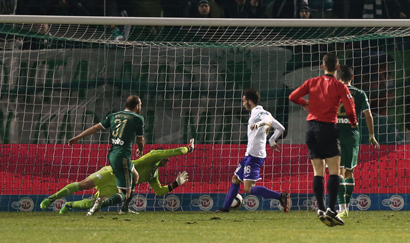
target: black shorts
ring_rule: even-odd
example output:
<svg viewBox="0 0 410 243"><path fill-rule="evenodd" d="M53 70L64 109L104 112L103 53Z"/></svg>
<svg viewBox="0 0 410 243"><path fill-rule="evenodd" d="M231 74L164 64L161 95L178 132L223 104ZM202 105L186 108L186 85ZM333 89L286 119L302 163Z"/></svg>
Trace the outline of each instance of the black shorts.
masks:
<svg viewBox="0 0 410 243"><path fill-rule="evenodd" d="M310 159L317 159L317 158L321 159L330 158L341 154L340 149L340 144L338 139L339 133L335 124L331 123L315 121L307 121L306 143L309 151L309 155Z"/></svg>

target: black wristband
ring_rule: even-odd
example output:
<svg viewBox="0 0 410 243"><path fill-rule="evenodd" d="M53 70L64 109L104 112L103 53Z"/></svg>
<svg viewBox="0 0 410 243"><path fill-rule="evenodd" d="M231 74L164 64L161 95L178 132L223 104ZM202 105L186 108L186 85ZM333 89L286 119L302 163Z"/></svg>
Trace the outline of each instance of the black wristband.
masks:
<svg viewBox="0 0 410 243"><path fill-rule="evenodd" d="M174 181L174 182L168 185L169 191L170 192L179 186L177 182L178 181Z"/></svg>

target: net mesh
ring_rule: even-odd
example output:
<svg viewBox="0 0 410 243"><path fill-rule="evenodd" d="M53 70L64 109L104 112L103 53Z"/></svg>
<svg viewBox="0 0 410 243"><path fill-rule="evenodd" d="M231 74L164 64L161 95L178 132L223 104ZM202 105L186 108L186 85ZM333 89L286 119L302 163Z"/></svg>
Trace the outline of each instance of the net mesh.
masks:
<svg viewBox="0 0 410 243"><path fill-rule="evenodd" d="M39 38L72 41L79 41L89 43L93 43L136 46L144 45L151 46L218 47L250 47L273 46L289 46L323 44L331 44L337 42L357 41L381 39L397 37L405 37L409 35L410 27L223 27L201 26L134 26L130 25L120 26L57 24L3 24L0 29L0 33Z"/></svg>
<svg viewBox="0 0 410 243"><path fill-rule="evenodd" d="M371 209L400 209L398 196L407 201L410 182L407 165L410 156L407 143L409 87L408 78L410 46L408 28L334 28L188 27L130 26L128 35L124 34L125 27L112 26L4 24L1 29L2 37L1 65L0 136L1 141L0 200L2 210L15 211L39 210L41 200L72 182L80 181L107 164L108 132L102 132L83 139L80 145L70 148L64 145L68 139L102 120L106 115L124 108L125 98L132 94L140 95L143 105L142 114L145 119L146 152L157 147L173 148L187 144L190 138L196 138L197 147L195 153L172 158L167 166L159 170L161 183L165 185L174 181L178 172L187 170L191 181L171 193L178 198L156 197L147 183L138 186L134 207L138 210L207 210L219 208L229 187L233 172L244 155L246 147L246 128L248 113L242 108L242 89L253 87L261 92L261 104L287 129L279 142L282 149L277 153L268 148L268 156L261 170L262 179L258 184L277 191L291 191L293 209L304 209L316 206L312 193L312 171L304 141L306 113L299 107L289 102L288 95L306 80L321 74L320 61L325 52L336 52L341 63L353 66L355 76L353 85L364 90L369 98L375 123L376 137L383 147L378 151L368 145L368 134L364 118L359 119L362 135L354 198L352 204L355 209L366 209L364 194L374 203ZM268 210L281 208L277 202L266 199L257 200L247 197L247 210L261 209ZM80 192L54 203L53 209L58 210L64 201L90 197L93 190ZM212 199L212 206L205 203Z"/></svg>

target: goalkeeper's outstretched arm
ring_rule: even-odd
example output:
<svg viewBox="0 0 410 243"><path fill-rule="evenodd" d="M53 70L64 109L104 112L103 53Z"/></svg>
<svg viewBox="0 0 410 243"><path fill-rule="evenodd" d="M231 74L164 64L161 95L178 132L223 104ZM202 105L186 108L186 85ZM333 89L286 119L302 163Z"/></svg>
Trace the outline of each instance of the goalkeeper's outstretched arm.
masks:
<svg viewBox="0 0 410 243"><path fill-rule="evenodd" d="M175 181L169 184L170 185L163 186L159 181L158 176L152 179L148 182L152 188L155 192L157 196L162 196L168 193L177 188L177 187L182 185L188 181L188 174L185 170L184 172L180 172Z"/></svg>

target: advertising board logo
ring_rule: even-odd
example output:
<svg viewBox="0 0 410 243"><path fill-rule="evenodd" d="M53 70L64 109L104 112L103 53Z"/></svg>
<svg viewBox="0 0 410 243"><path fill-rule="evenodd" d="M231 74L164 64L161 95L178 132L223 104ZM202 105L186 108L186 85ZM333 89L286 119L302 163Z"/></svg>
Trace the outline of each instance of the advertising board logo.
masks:
<svg viewBox="0 0 410 243"><path fill-rule="evenodd" d="M163 206L167 209L171 211L173 211L177 210L180 206L180 200L177 196L173 195L169 195L163 200L159 200L158 203L161 206Z"/></svg>
<svg viewBox="0 0 410 243"><path fill-rule="evenodd" d="M271 199L270 202L270 208L279 208L277 209L282 210L284 209L282 205L281 205L279 200L275 199ZM292 200L289 200L289 208L293 207L292 206Z"/></svg>
<svg viewBox="0 0 410 243"><path fill-rule="evenodd" d="M313 210L317 210L318 208L317 200L315 196L314 196L310 198L307 198L307 199L303 201L303 205L308 208Z"/></svg>
<svg viewBox="0 0 410 243"><path fill-rule="evenodd" d="M147 201L146 197L145 197L141 195L137 195L133 197L130 204L133 209L137 211L142 211L146 210L147 205Z"/></svg>
<svg viewBox="0 0 410 243"><path fill-rule="evenodd" d="M19 210L23 212L29 212L33 210L34 208L34 202L31 198L27 197L24 197L17 201L12 202L11 207L15 209Z"/></svg>
<svg viewBox="0 0 410 243"><path fill-rule="evenodd" d="M385 199L382 201L382 205L388 207L390 207L392 210L397 211L401 210L404 206L405 203L403 198L399 195L394 195L389 198L390 199Z"/></svg>
<svg viewBox="0 0 410 243"><path fill-rule="evenodd" d="M63 198L55 200L52 204L53 210L55 212L59 212L63 206L67 201L65 198Z"/></svg>
<svg viewBox="0 0 410 243"><path fill-rule="evenodd" d="M371 205L371 201L370 197L364 194L359 194L356 199L352 198L351 201L351 205L354 206L355 206L360 210L364 211L369 209Z"/></svg>
<svg viewBox="0 0 410 243"><path fill-rule="evenodd" d="M191 205L194 207L198 207L202 210L205 211L209 211L213 206L213 198L209 195L203 195L198 198L200 199L192 199L191 201Z"/></svg>
<svg viewBox="0 0 410 243"><path fill-rule="evenodd" d="M245 204L244 205L247 210L252 211L256 211L259 206L259 200L256 196L252 195L247 196L244 200L245 202Z"/></svg>

